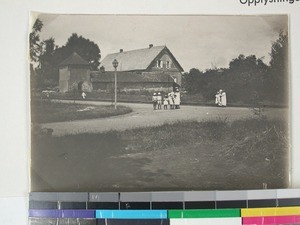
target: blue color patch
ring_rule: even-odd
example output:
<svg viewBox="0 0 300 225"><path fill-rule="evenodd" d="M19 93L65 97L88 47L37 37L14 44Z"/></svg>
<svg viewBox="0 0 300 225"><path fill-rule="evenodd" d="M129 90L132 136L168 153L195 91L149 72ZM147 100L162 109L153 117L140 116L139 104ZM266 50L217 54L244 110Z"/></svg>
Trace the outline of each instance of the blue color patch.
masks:
<svg viewBox="0 0 300 225"><path fill-rule="evenodd" d="M101 219L167 219L167 210L96 210L96 218Z"/></svg>
<svg viewBox="0 0 300 225"><path fill-rule="evenodd" d="M36 209L38 210L32 209L30 209L29 212L29 217L44 218L95 218L95 210L44 210Z"/></svg>
<svg viewBox="0 0 300 225"><path fill-rule="evenodd" d="M95 210L62 210L62 218L95 218Z"/></svg>

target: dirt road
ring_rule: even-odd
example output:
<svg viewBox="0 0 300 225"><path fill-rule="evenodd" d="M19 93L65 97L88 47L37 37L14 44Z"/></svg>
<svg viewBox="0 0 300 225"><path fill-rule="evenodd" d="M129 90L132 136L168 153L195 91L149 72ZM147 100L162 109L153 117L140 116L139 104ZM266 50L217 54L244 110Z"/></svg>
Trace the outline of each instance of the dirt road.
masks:
<svg viewBox="0 0 300 225"><path fill-rule="evenodd" d="M226 119L229 121L245 118L249 118L254 116L253 112L249 108L235 107L228 107L224 108L216 107L194 106L181 106L181 108L177 110L153 110L151 104L127 103L119 103L122 105L129 106L134 110L130 114L107 118L72 121L63 122L47 123L41 125L42 128L51 128L54 130L53 135L60 136L69 134L88 133L98 133L113 130L123 130L140 127L157 126L167 123L171 123L180 120L195 120L199 121L208 120ZM265 115L269 118L283 118L287 116L288 110L279 108L270 108L265 110ZM85 101L77 101L77 103L83 104L106 105L111 104L107 102ZM73 102L71 101L62 101L65 102Z"/></svg>

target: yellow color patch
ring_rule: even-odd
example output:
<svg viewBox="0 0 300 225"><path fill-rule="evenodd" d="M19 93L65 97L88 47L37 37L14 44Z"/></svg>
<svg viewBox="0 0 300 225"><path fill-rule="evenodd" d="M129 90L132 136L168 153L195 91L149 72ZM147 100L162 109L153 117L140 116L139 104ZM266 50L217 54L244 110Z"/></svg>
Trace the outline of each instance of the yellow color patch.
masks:
<svg viewBox="0 0 300 225"><path fill-rule="evenodd" d="M300 215L300 207L275 207L271 208L257 208L245 209L241 209L241 216L243 217L247 217L266 216L283 216L296 215Z"/></svg>

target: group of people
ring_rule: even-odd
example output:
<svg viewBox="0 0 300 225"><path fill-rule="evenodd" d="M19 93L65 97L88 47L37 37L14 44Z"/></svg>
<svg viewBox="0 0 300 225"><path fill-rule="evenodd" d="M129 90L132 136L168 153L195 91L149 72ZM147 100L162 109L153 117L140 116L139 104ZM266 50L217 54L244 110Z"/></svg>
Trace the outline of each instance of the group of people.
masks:
<svg viewBox="0 0 300 225"><path fill-rule="evenodd" d="M226 107L227 103L226 91L225 93L225 91L220 89L216 94L215 97L215 104L216 104L221 107Z"/></svg>
<svg viewBox="0 0 300 225"><path fill-rule="evenodd" d="M164 95L160 92L156 93L153 93L152 100L153 104L153 108L154 110L158 109L162 109L162 104L164 109L168 109L168 106L170 106L170 109L179 109L180 107L180 93L178 89L177 88L175 92L173 91L163 96Z"/></svg>

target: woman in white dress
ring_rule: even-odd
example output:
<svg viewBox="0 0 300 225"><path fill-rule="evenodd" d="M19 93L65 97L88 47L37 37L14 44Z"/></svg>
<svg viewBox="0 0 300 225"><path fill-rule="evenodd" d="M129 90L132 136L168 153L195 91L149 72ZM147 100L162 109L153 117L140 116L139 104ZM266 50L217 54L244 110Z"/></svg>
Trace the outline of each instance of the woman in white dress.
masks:
<svg viewBox="0 0 300 225"><path fill-rule="evenodd" d="M175 109L179 109L180 107L180 92L176 92L175 95L174 99Z"/></svg>
<svg viewBox="0 0 300 225"><path fill-rule="evenodd" d="M220 92L218 91L215 96L215 103L216 105L220 105Z"/></svg>
<svg viewBox="0 0 300 225"><path fill-rule="evenodd" d="M226 92L224 91L222 91L221 96L221 106L222 106L226 107L227 103L227 101Z"/></svg>

